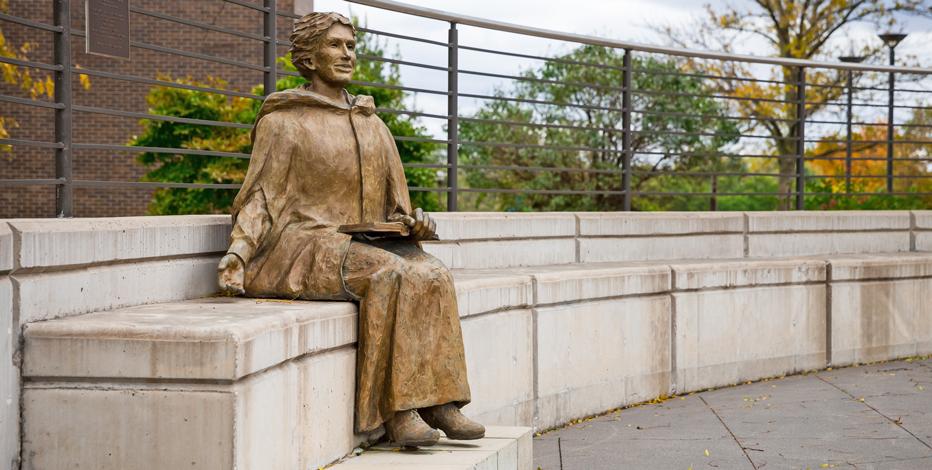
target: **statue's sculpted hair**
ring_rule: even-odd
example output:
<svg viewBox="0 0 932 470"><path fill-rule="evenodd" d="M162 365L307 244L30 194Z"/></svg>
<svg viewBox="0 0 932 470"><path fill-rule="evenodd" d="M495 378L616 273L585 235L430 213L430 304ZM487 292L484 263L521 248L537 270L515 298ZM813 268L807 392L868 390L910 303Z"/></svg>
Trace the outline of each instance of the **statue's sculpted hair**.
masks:
<svg viewBox="0 0 932 470"><path fill-rule="evenodd" d="M306 15L297 20L290 38L292 44L290 49L293 64L303 76L307 77L313 71L306 68L307 60L313 61L313 57L320 44L321 40L330 27L337 23L347 26L356 34L356 30L349 18L334 12L314 12Z"/></svg>

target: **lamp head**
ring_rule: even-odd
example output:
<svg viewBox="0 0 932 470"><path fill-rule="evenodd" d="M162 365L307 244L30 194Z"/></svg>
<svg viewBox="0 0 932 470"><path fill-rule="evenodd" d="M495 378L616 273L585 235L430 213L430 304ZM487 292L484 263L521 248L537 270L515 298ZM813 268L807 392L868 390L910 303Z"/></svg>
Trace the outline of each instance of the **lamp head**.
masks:
<svg viewBox="0 0 932 470"><path fill-rule="evenodd" d="M838 57L839 62L850 63L860 63L864 61L866 57L862 56L855 56L851 55L853 56L844 56Z"/></svg>
<svg viewBox="0 0 932 470"><path fill-rule="evenodd" d="M884 42L887 47L894 48L904 39L908 36L904 33L895 33L889 32L887 33L878 34L878 37Z"/></svg>

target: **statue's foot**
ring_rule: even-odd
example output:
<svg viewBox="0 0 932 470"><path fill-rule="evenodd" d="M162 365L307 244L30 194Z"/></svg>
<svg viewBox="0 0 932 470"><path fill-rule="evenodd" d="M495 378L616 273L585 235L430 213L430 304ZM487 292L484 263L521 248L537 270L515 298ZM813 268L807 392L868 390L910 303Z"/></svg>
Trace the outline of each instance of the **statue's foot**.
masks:
<svg viewBox="0 0 932 470"><path fill-rule="evenodd" d="M471 440L483 438L485 435L485 429L483 425L471 420L463 415L457 406L453 404L445 404L419 410L419 412L428 425L434 428L441 429L446 434L448 438L455 440Z"/></svg>
<svg viewBox="0 0 932 470"><path fill-rule="evenodd" d="M407 410L405 411L397 412L394 417L385 423L386 432L391 443L403 447L419 447L434 446L438 441L441 435L436 430L427 425L418 413L414 410Z"/></svg>

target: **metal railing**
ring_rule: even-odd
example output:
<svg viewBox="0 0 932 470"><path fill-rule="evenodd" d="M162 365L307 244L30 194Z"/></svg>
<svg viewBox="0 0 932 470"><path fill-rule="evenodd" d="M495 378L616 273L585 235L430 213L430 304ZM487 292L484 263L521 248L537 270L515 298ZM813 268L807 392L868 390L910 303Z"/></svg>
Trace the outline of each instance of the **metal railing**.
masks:
<svg viewBox="0 0 932 470"><path fill-rule="evenodd" d="M412 186L411 191L445 196L444 209L557 210L563 208L603 210L727 209L741 198L764 201L776 208L804 208L851 198L909 199L911 204L929 207L932 194L932 110L924 101L932 97L932 69L749 56L654 46L522 26L381 0L347 0L352 3L447 25L446 41L363 27L361 33L445 50L446 63L419 62L395 56L360 56L359 61L377 61L404 69L446 74L424 86L356 81L356 85L397 90L412 94L445 97L445 107L425 110L411 106L377 109L381 113L402 115L432 123L436 135L395 136L397 141L437 145L429 160L405 163L405 168L434 171L436 185ZM0 21L53 35L53 63L0 57L0 62L53 73L56 86L53 102L0 93L0 102L54 110L54 141L2 138L1 145L54 149L55 178L0 178L0 187L55 186L58 216L75 215L75 188L162 188L232 190L239 185L169 181L109 181L74 178L74 149L111 151L119 161L126 152L247 158L249 153L185 148L137 147L82 141L72 130L77 115L90 114L249 130L250 124L171 116L76 104L70 85L77 73L152 87L168 87L257 100L265 97L248 92L75 66L70 39L85 34L72 28L71 0L52 0L54 25L0 13ZM282 69L275 62L289 42L276 36L278 20L298 17L277 7L276 0L218 0L262 14L262 34L255 34L171 14L132 7L131 12L181 27L198 28L260 43L260 64L134 40L131 48L260 72L265 90L274 90L279 78L297 73ZM524 51L490 48L461 42L462 26L489 33L518 35L558 42L568 52L549 56ZM464 52L500 62L504 59L538 65L520 72L461 67ZM495 85L480 92L462 89L472 79L492 79ZM534 73L548 67L563 74ZM893 76L906 87L893 89ZM886 128L886 136L871 131Z"/></svg>

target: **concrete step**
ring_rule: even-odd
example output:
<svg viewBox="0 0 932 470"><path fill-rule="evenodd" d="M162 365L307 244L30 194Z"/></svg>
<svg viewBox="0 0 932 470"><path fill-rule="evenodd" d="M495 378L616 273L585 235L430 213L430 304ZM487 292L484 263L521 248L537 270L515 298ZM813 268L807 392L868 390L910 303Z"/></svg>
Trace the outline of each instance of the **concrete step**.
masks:
<svg viewBox="0 0 932 470"><path fill-rule="evenodd" d="M332 470L393 470L397 469L428 470L530 470L533 464L532 437L532 428L489 426L484 439L472 441L453 441L443 438L438 445L411 451L405 451L386 445L375 446L357 456L349 458L331 467Z"/></svg>

